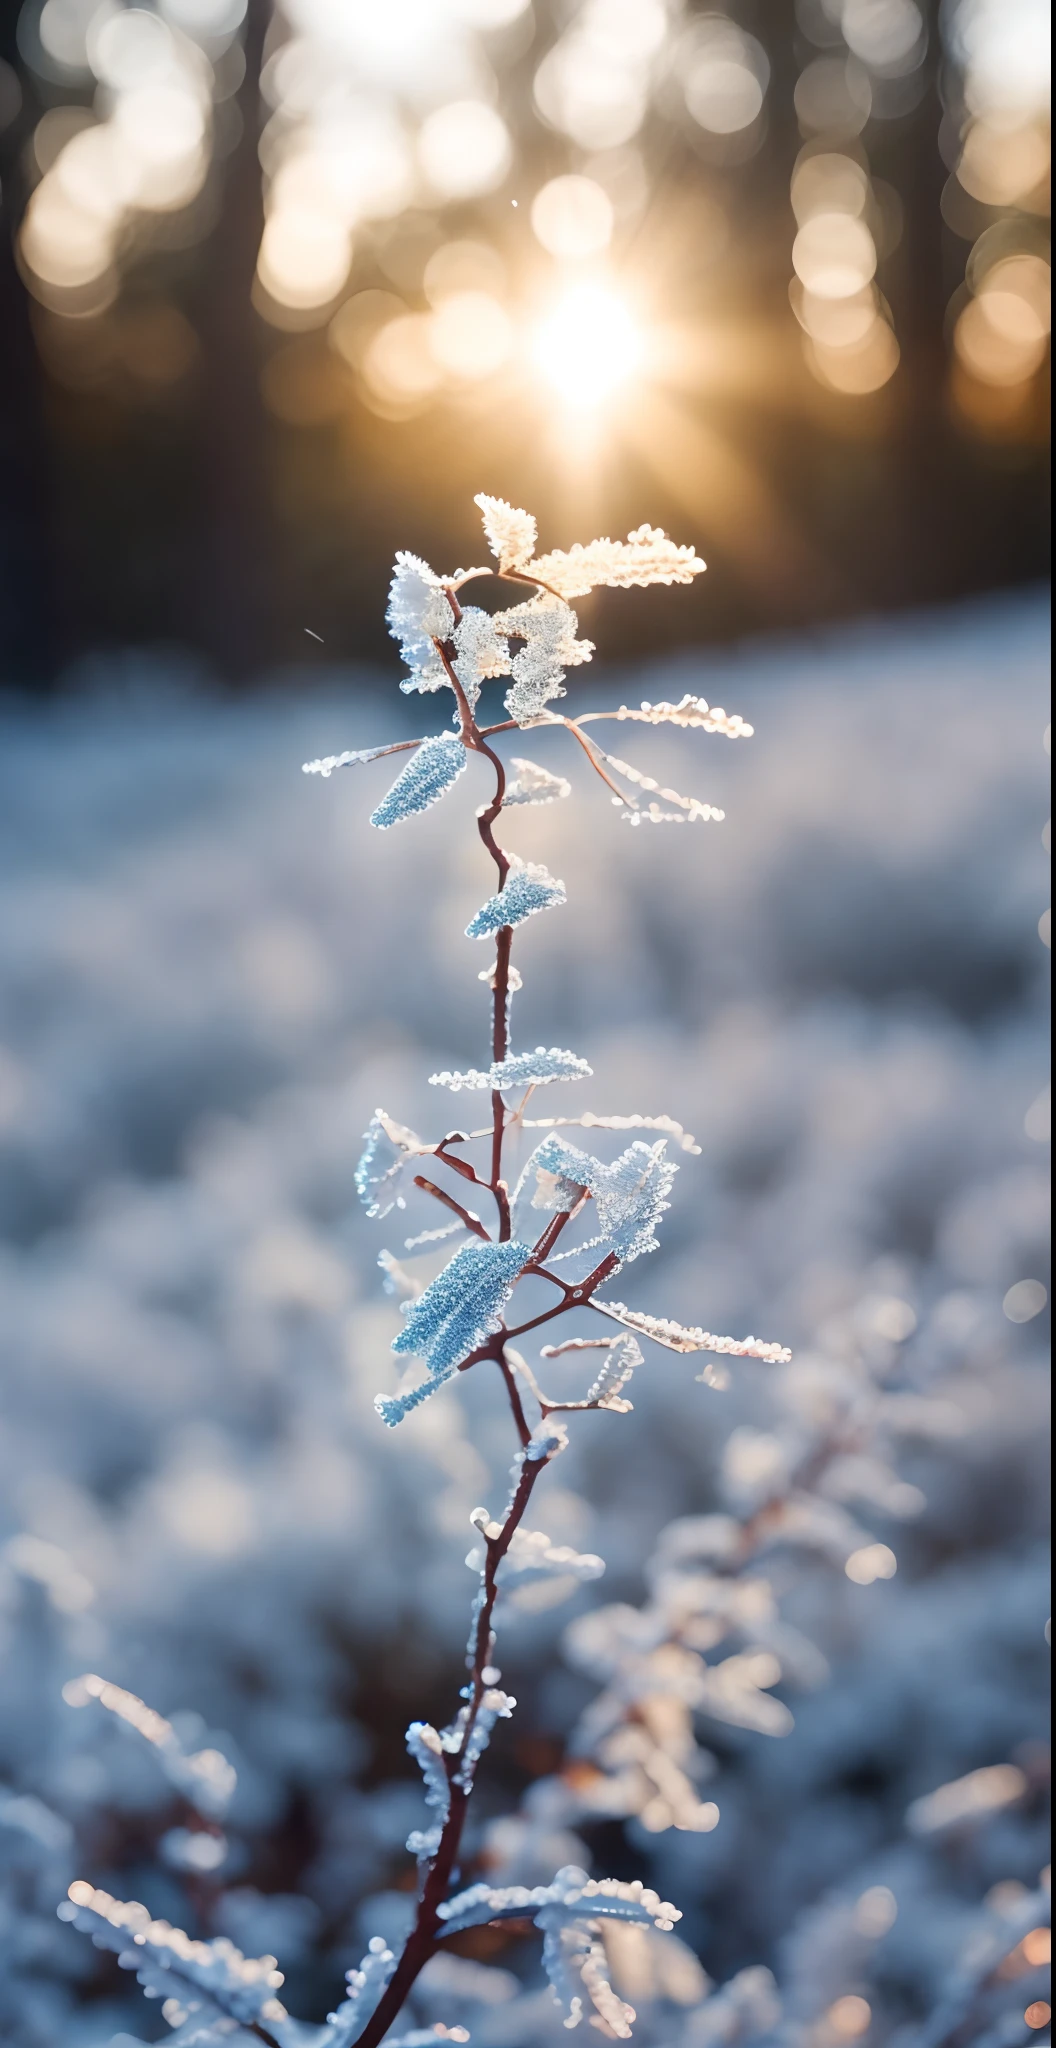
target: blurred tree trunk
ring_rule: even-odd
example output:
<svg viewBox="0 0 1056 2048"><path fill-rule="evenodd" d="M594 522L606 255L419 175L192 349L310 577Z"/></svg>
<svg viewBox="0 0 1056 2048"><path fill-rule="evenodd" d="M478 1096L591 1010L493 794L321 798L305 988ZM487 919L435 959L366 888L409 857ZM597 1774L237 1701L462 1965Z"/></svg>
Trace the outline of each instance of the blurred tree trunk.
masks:
<svg viewBox="0 0 1056 2048"><path fill-rule="evenodd" d="M261 122L259 82L266 31L271 13L270 0L249 0L245 37L246 72L237 100L242 123L241 136L223 168L219 219L207 243L198 284L197 324L203 350L201 405L201 554L196 581L199 610L196 634L226 678L238 681L256 674L275 654L274 549L270 480L267 469L266 422L259 387L257 318L251 305L251 292L263 223L263 205L258 147Z"/></svg>

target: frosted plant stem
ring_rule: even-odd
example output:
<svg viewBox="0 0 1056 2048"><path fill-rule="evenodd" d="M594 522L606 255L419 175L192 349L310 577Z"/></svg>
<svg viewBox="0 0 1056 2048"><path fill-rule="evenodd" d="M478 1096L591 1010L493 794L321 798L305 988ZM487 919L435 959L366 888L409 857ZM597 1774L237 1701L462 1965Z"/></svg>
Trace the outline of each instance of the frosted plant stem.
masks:
<svg viewBox="0 0 1056 2048"><path fill-rule="evenodd" d="M444 1755L450 1786L450 1806L437 1851L429 1868L413 1928L390 1983L353 2048L377 2048L401 2010L412 1987L446 1929L439 1913L452 1881L472 1787L459 1782L460 1769L487 1687L484 1675L490 1663L498 1569L525 1514L534 1486L549 1459L524 1459L515 1493L498 1537L487 1537L481 1604L474 1637L471 1679L472 1691L460 1750ZM500 1344L496 1352L505 1374L509 1372Z"/></svg>

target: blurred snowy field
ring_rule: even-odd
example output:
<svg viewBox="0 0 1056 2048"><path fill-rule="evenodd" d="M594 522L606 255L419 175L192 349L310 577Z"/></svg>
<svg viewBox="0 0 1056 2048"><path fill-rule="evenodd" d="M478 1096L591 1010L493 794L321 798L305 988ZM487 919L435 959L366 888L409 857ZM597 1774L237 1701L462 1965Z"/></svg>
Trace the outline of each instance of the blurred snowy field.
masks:
<svg viewBox="0 0 1056 2048"><path fill-rule="evenodd" d="M241 1771L236 1820L247 1847L229 1930L246 1948L273 1948L317 2017L333 1998L366 1897L391 1890L407 1864L398 1843L420 1813L401 1739L410 1715L445 1712L464 1640L470 1508L502 1499L510 1432L496 1391L474 1377L387 1433L372 1395L393 1388L395 1312L378 1287L377 1250L432 1219L364 1219L351 1177L375 1105L433 1136L465 1118L467 1100L427 1087L428 1073L485 1059L483 953L461 931L493 884L472 823L486 790L474 767L434 811L381 836L366 821L392 776L384 762L319 781L300 775L303 759L442 726L444 706L362 673L230 705L118 663L93 689L44 707L0 709L0 1864L11 1876L0 1932L10 1967L0 2032L16 2048L98 2048L121 2025L150 2040L167 2031L52 1914L75 1872L185 1921L179 1884L152 1864L170 1796L148 1757L60 1699L63 1682L90 1668L223 1734ZM725 1731L716 1833L603 1847L686 1907L685 1931L712 1974L792 1955L814 1902L854 1874L888 1870L909 1801L973 1767L1015 1758L1040 1786L1046 1667L1044 1313L1015 1322L1002 1305L1019 1282L1047 1283L1046 758L1047 618L1040 600L1020 600L628 673L601 662L572 676L571 707L700 693L754 723L750 743L623 726L614 750L727 812L722 825L628 831L566 735L513 742L574 782L570 802L514 814L506 840L565 880L569 904L518 933L514 1046L567 1045L594 1065L593 1082L548 1090L539 1111L667 1112L694 1133L657 1252L620 1280L633 1306L806 1349L901 1342L918 1380L957 1400L962 1434L916 1451L906 1473L928 1506L897 1538L899 1576L864 1589L805 1576L793 1597L834 1669L782 1741ZM633 1417L586 1416L548 1493L545 1527L608 1560L604 1597L640 1598L642 1563L664 1522L712 1507L720 1446L735 1422L767 1416L769 1367L737 1365L727 1394L696 1383L691 1361L654 1353L635 1381ZM904 1871L904 1976L926 1995L973 1900L999 1879L1034 1883L1041 1858L1038 1808L1028 1799L944 1872ZM485 1775L494 1812L553 1760L589 1688L561 1662L561 1628L599 1594L523 1620L502 1661L522 1707Z"/></svg>

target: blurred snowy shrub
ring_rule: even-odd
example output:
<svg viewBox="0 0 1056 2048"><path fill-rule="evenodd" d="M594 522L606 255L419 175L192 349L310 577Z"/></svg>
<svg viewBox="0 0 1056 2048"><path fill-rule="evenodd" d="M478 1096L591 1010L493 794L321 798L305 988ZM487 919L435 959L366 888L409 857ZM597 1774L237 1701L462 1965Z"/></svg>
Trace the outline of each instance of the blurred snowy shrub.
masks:
<svg viewBox="0 0 1056 2048"><path fill-rule="evenodd" d="M589 1051L600 1118L631 1095L678 1146L688 1197L662 1220L656 1282L616 1290L692 1325L777 1330L797 1347L793 1366L712 1361L709 1387L664 1349L624 1379L627 1351L587 1352L583 1397L634 1399L633 1442L602 1412L606 1438L570 1442L539 1546L511 1558L499 1585L507 1683L546 1742L494 1751L494 1790L466 1836L461 1886L544 1888L569 1867L636 1872L684 1909L678 1937L615 1920L563 1961L636 2011L645 2041L803 2040L1027 2038L1023 2013L1044 2004L1043 1629L1041 1313L1021 1321L1001 1304L1027 1281L1044 1307L1042 904L1041 619L1026 606L845 637L818 651L740 658L735 673L674 665L637 681L659 707L733 694L762 736L712 764L722 834L637 845L562 801L518 810L523 860L569 880L561 915L525 925L524 1042ZM397 1954L407 1930L404 1841L430 1821L391 1732L443 1692L463 1608L467 1517L503 1455L500 1401L450 1383L391 1436L371 1413L395 1317L377 1304L352 1169L375 1102L394 1100L419 1129L437 1109L426 1075L459 1066L476 1016L450 951L483 895L461 848L481 794L469 774L380 852L364 816L289 777L289 762L333 743L338 698L243 706L117 690L3 717L0 1063L0 1323L5 1402L0 1689L0 2035L18 2048L94 2048L198 2025L174 1991L152 2015L53 1913L84 1868L111 1901L141 1899L149 1921L244 1953L277 1955L293 2003L319 2017L297 2040L352 2039L361 1990L340 1985L349 1953ZM480 2048L556 2040L562 2016L530 1972L531 1946L481 1928L422 1972L399 2029L469 2028ZM213 1752L238 1776L222 1820L187 1806L155 1741L96 1697L78 1714L59 1698L87 1670L160 1708L181 1757ZM411 1235L424 1236L434 1162L389 1136ZM669 733L640 713L641 773L665 793L680 780ZM566 1119L564 1081L526 1109L517 1167ZM533 724L533 767L566 781L552 734ZM534 1167L521 1199L537 1231L552 1219ZM611 1590L597 1613L579 1591L601 1553ZM388 716L368 693L354 715L368 738ZM455 1215L434 1264L474 1236ZM561 1593L578 1601L561 1670Z"/></svg>

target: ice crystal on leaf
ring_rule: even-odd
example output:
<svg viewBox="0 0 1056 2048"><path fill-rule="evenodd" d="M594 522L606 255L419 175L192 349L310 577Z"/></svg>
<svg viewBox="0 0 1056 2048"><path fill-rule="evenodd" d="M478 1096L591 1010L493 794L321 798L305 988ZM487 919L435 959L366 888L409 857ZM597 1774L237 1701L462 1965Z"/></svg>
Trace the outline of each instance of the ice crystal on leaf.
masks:
<svg viewBox="0 0 1056 2048"><path fill-rule="evenodd" d="M428 1363L432 1379L408 1394L391 1397L377 1396L375 1407L391 1427L447 1378L497 1327L499 1312L511 1293L516 1278L531 1256L530 1247L516 1242L497 1243L475 1241L461 1246L434 1281L406 1308L404 1327L392 1343L394 1353L420 1355Z"/></svg>
<svg viewBox="0 0 1056 2048"><path fill-rule="evenodd" d="M473 1069L462 1072L441 1071L429 1077L431 1084L447 1086L456 1092L463 1089L507 1090L529 1085L540 1086L554 1081L590 1078L593 1071L585 1060L567 1050L539 1046L532 1052L508 1056L485 1071Z"/></svg>
<svg viewBox="0 0 1056 2048"><path fill-rule="evenodd" d="M535 1887L475 1885L438 1908L447 1931L453 1933L499 1920L532 1917L544 1935L543 1961L555 1996L565 2015L565 2026L574 2027L583 2018L585 2001L607 2030L627 2039L635 2011L618 2000L609 1983L601 1932L604 1921L615 1920L670 1931L681 1915L675 1907L638 1882L626 1883L610 1879L592 1880L577 1866L564 1866L549 1885Z"/></svg>
<svg viewBox="0 0 1056 2048"><path fill-rule="evenodd" d="M428 1151L415 1134L378 1108L365 1135L364 1148L355 1171L355 1184L359 1198L368 1215L380 1218L388 1214L394 1206L402 1208L406 1205L402 1188L412 1161Z"/></svg>
<svg viewBox="0 0 1056 2048"><path fill-rule="evenodd" d="M403 691L434 691L449 682L433 641L451 634L454 618L453 609L440 580L425 562L407 552L398 552L390 588L386 617L391 635L399 642L402 658L412 673L400 684Z"/></svg>
<svg viewBox="0 0 1056 2048"><path fill-rule="evenodd" d="M510 674L510 654L506 640L497 632L492 617L482 608L467 606L453 632L457 673L471 708L475 707L482 683L486 680Z"/></svg>
<svg viewBox="0 0 1056 2048"><path fill-rule="evenodd" d="M473 500L482 512L484 529L489 546L497 559L501 570L524 570L531 561L537 541L537 527L535 519L525 511L513 507L507 501L479 493Z"/></svg>
<svg viewBox="0 0 1056 2048"><path fill-rule="evenodd" d="M423 812L440 799L464 771L467 761L467 751L460 737L453 734L439 734L423 740L386 795L371 815L370 824L379 829L385 829L407 817Z"/></svg>
<svg viewBox="0 0 1056 2048"><path fill-rule="evenodd" d="M512 862L504 886L479 909L466 928L466 937L482 939L493 935L505 926L516 926L535 913L548 907L562 905L567 900L564 883L550 875L544 865L527 862L516 858Z"/></svg>
<svg viewBox="0 0 1056 2048"><path fill-rule="evenodd" d="M525 1166L520 1189L528 1188L535 1177L532 1207L549 1210L569 1206L573 1190L586 1188L595 1201L598 1224L597 1242L615 1254L622 1265L656 1248L655 1229L667 1204L677 1164L667 1158L663 1138L651 1147L639 1139L608 1165L553 1134L543 1140Z"/></svg>
<svg viewBox="0 0 1056 2048"><path fill-rule="evenodd" d="M660 529L644 524L630 533L625 542L601 538L586 545L576 544L568 552L556 551L532 561L530 571L534 578L563 597L583 596L598 587L623 588L656 584L688 584L707 567L691 546L678 546Z"/></svg>
<svg viewBox="0 0 1056 2048"><path fill-rule="evenodd" d="M643 1363L643 1354L634 1336L628 1333L619 1337L607 1339L575 1339L556 1346L543 1346L541 1353L542 1358L553 1358L575 1352L600 1349L606 1353L605 1361L595 1379L581 1400L567 1404L575 1408L601 1408L620 1413L631 1412L633 1403L621 1398L623 1390L637 1367Z"/></svg>
<svg viewBox="0 0 1056 2048"><path fill-rule="evenodd" d="M516 776L507 782L504 794L504 805L540 806L571 795L571 784L564 778L554 774L527 758L512 756L512 764L517 771Z"/></svg>
<svg viewBox="0 0 1056 2048"><path fill-rule="evenodd" d="M564 695L565 669L589 661L594 651L593 643L575 638L578 624L576 613L561 599L542 591L535 598L495 615L494 626L505 635L523 640L524 644L509 665L513 683L504 700L510 716L523 726L530 724L543 714L548 703Z"/></svg>

